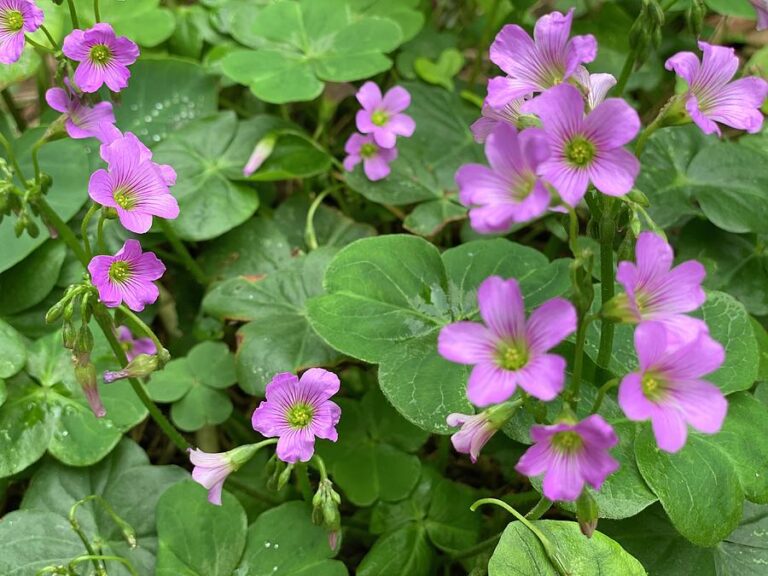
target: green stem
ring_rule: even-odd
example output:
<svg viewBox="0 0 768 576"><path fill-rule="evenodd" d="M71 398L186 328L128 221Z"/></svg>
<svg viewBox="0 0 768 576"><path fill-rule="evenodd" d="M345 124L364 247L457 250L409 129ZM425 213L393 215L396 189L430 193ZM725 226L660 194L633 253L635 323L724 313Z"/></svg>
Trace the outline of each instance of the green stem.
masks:
<svg viewBox="0 0 768 576"><path fill-rule="evenodd" d="M74 571L74 566L80 563L88 561L90 559L105 561L115 561L123 564L132 576L139 576L132 564L126 559L118 556L100 555L92 555L82 556L78 557L69 562L68 568ZM102 576L100 575L107 576L106 568L102 571L98 571L97 575Z"/></svg>
<svg viewBox="0 0 768 576"><path fill-rule="evenodd" d="M75 5L73 0L67 0L71 19L72 23L74 29L79 29L80 27L79 21L76 10Z"/></svg>
<svg viewBox="0 0 768 576"><path fill-rule="evenodd" d="M162 219L158 219L162 230L172 247L183 263L185 267L200 285L205 286L208 284L208 278L197 262L193 258L168 221Z"/></svg>
<svg viewBox="0 0 768 576"><path fill-rule="evenodd" d="M587 329L589 324L592 320L592 316L580 316L577 329L574 357L574 365L570 388L568 396L568 403L575 412L580 400L580 390L584 361L584 351Z"/></svg>
<svg viewBox="0 0 768 576"><path fill-rule="evenodd" d="M306 502L311 503L313 498L313 495L309 477L308 467L306 463L299 462L295 466L297 484L302 496Z"/></svg>
<svg viewBox="0 0 768 576"><path fill-rule="evenodd" d="M99 5L99 0L93 0L93 8L94 12L95 20L96 23L100 23L101 21Z"/></svg>
<svg viewBox="0 0 768 576"><path fill-rule="evenodd" d="M499 541L503 533L499 533L487 539L482 541L475 545L455 553L451 554L451 559L455 561L456 560L464 559L473 557L486 550L495 546Z"/></svg>
<svg viewBox="0 0 768 576"><path fill-rule="evenodd" d="M99 217L97 229L97 249L99 254L103 254L106 253L106 247L104 241L103 234L104 226L106 219L106 214L104 210L102 210Z"/></svg>
<svg viewBox="0 0 768 576"><path fill-rule="evenodd" d="M26 129L27 125L26 121L23 117L14 100L13 97L8 88L1 90L0 93L8 111L11 115L19 131L22 132Z"/></svg>
<svg viewBox="0 0 768 576"><path fill-rule="evenodd" d="M146 408L153 419L167 436L182 452L186 452L190 447L185 439L167 419L157 406L148 396L141 382L134 378L130 378L129 381L134 391ZM99 306L95 311L94 315L121 367L125 367L128 363L126 355L115 334L113 320L106 310Z"/></svg>
<svg viewBox="0 0 768 576"><path fill-rule="evenodd" d="M136 329L152 340L158 353L165 348L152 329L137 315L126 306L122 304L119 307L120 313L124 315L133 326Z"/></svg>
<svg viewBox="0 0 768 576"><path fill-rule="evenodd" d="M601 386L599 390L598 389L598 394L594 402L590 413L593 414L597 413L600 408L605 397L607 392L619 384L619 379L611 379Z"/></svg>
<svg viewBox="0 0 768 576"><path fill-rule="evenodd" d="M573 207L569 207L569 246L574 257L577 258L578 249L577 242L579 231L579 224L578 215Z"/></svg>
<svg viewBox="0 0 768 576"><path fill-rule="evenodd" d="M630 50L627 56L618 81L615 90L616 97L620 97L623 93L629 78L633 70L636 60L636 54L634 50Z"/></svg>
<svg viewBox="0 0 768 576"><path fill-rule="evenodd" d="M615 234L615 223L613 217L613 198L605 195L603 213L600 224L600 235L601 251L600 255L601 265L601 300L603 306L614 297L615 272L613 258L613 246ZM601 335L597 362L598 366L608 369L613 345L614 323L606 318L601 318Z"/></svg>
<svg viewBox="0 0 768 576"><path fill-rule="evenodd" d="M3 134L0 134L0 145L2 145L5 150L9 160L16 174L23 184L26 185L26 179L19 165L14 151L10 143Z"/></svg>
<svg viewBox="0 0 768 576"><path fill-rule="evenodd" d="M40 148L48 141L43 135L33 146L31 152L31 156L35 177L35 183L38 184L40 183L41 173L38 156Z"/></svg>
<svg viewBox="0 0 768 576"><path fill-rule="evenodd" d="M570 572L566 568L557 550L543 533L530 521L506 503L500 500L493 498L484 498L474 502L470 508L473 512L480 506L486 504L493 504L502 508L514 516L535 535L540 542L546 554L555 567L558 573L562 576L569 576Z"/></svg>
<svg viewBox="0 0 768 576"><path fill-rule="evenodd" d="M100 505L107 514L118 527L129 545L133 550L137 545L136 533L132 526L117 514L108 501L101 496L96 494L92 494L76 502L69 511L70 522L74 521L77 508L83 504L92 501Z"/></svg>
<svg viewBox="0 0 768 576"><path fill-rule="evenodd" d="M92 257L92 253L88 233L88 226L93 216L99 209L99 205L93 203L90 207L83 219L81 225L81 236L86 256L89 261Z"/></svg>
<svg viewBox="0 0 768 576"><path fill-rule="evenodd" d="M309 250L312 251L318 249L318 244L314 224L314 217L317 210L326 196L339 187L328 188L317 195L310 206L306 216L305 233L305 241Z"/></svg>
<svg viewBox="0 0 768 576"><path fill-rule="evenodd" d="M64 222L50 205L44 197L40 195L35 198L35 204L46 222L55 228L62 239L70 248L85 268L89 263L89 259L86 255L71 228Z"/></svg>
<svg viewBox="0 0 768 576"><path fill-rule="evenodd" d="M321 477L321 480L326 480L328 477L327 470L324 462L322 458L315 453L309 463L315 467L318 471Z"/></svg>
<svg viewBox="0 0 768 576"><path fill-rule="evenodd" d="M30 36L26 35L25 37L25 41L36 48L46 52L49 53L54 53L54 50L33 40Z"/></svg>
<svg viewBox="0 0 768 576"><path fill-rule="evenodd" d="M552 507L553 503L552 501L543 496L542 496L535 506L525 515L526 518L532 521L538 520L540 518Z"/></svg>
<svg viewBox="0 0 768 576"><path fill-rule="evenodd" d="M76 510L79 505L82 501L78 501L70 509L68 517L71 528L75 532L82 542L88 554L88 558L92 560L97 575L102 573L102 566L96 556L96 553L91 544L87 536L80 526L75 516Z"/></svg>
<svg viewBox="0 0 768 576"><path fill-rule="evenodd" d="M655 131L659 129L669 110L673 107L677 97L672 97L659 112L655 119L642 131L635 145L635 154L639 159L643 152L648 139Z"/></svg>
<svg viewBox="0 0 768 576"><path fill-rule="evenodd" d="M45 25L41 25L40 28L44 34L51 44L54 50L57 51L59 50L59 45L53 37L48 30ZM39 45L38 43L38 47L42 47ZM47 50L44 46L43 48Z"/></svg>

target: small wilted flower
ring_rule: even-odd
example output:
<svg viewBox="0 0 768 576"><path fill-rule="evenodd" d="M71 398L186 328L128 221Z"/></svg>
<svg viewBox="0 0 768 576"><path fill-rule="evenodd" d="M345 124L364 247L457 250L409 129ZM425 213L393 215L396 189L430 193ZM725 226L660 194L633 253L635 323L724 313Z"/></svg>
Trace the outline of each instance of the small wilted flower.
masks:
<svg viewBox="0 0 768 576"><path fill-rule="evenodd" d="M461 426L460 430L451 435L451 440L455 450L460 453L469 454L472 462L476 463L481 450L497 431L502 428L515 412L517 406L510 403L503 403L492 407L478 414L470 415L455 413L449 414L446 421L449 426L454 427Z"/></svg>
<svg viewBox="0 0 768 576"><path fill-rule="evenodd" d="M123 368L117 371L108 371L104 372L103 376L105 383L111 383L121 379L134 378L143 378L148 376L157 370L159 364L157 355L138 354Z"/></svg>
<svg viewBox="0 0 768 576"><path fill-rule="evenodd" d="M127 37L116 36L111 25L106 23L99 23L87 30L75 29L65 38L62 47L63 53L69 58L79 63L74 75L74 81L78 88L84 92L91 93L96 92L104 83L112 92L118 92L127 87L130 74L128 67L135 62L139 55L139 47Z"/></svg>
<svg viewBox="0 0 768 576"><path fill-rule="evenodd" d="M356 118L357 129L364 134L371 134L375 143L382 148L393 148L396 143L397 136L411 137L415 130L415 123L413 119L402 112L410 106L411 96L405 88L398 86L393 87L383 96L378 86L373 82L368 81L362 86L356 96L362 107L357 113Z"/></svg>
<svg viewBox="0 0 768 576"><path fill-rule="evenodd" d="M686 444L688 424L702 433L713 434L721 429L727 410L727 402L721 389L701 378L718 369L724 361L725 354L722 346L711 338L706 330L701 330L694 339L681 345L670 338L663 324L656 322L643 322L635 331L634 340L639 363L639 370L625 376L620 385L618 397L619 405L630 420L641 421L650 419L658 446L668 452L677 452Z"/></svg>
<svg viewBox="0 0 768 576"><path fill-rule="evenodd" d="M123 301L131 310L141 312L147 304L153 304L159 296L159 290L153 282L162 277L166 268L153 252L142 252L140 243L136 240L127 240L119 251L113 256L98 255L93 258L88 266L92 281L98 291L100 300L108 307L118 307Z"/></svg>
<svg viewBox="0 0 768 576"><path fill-rule="evenodd" d="M484 143L490 134L501 124L507 124L517 128L518 121L522 113L520 109L526 98L521 97L512 100L500 108L495 108L485 103L482 108L481 113L481 117L472 124L470 128L473 134L475 141L479 143Z"/></svg>
<svg viewBox="0 0 768 576"><path fill-rule="evenodd" d="M318 368L313 368L306 371L300 378L290 373L278 373L266 387L266 401L262 401L252 415L252 424L254 429L267 437L279 437L276 453L281 460L291 463L309 461L314 453L315 437L335 441L338 437L335 427L340 420L341 408L329 399L339 391L340 381L334 373Z"/></svg>
<svg viewBox="0 0 768 576"><path fill-rule="evenodd" d="M589 110L593 110L603 102L611 88L617 84L617 80L613 75L606 73L599 73L591 74L583 66L578 68L574 75L574 79L584 92Z"/></svg>
<svg viewBox="0 0 768 576"><path fill-rule="evenodd" d="M558 12L553 12L542 17L536 22L533 40L524 29L517 25L506 25L499 33L490 47L490 59L506 73L507 77L496 77L489 80L487 104L495 108L501 108L514 99L523 97L531 93L544 91L563 82L572 76L580 65L592 62L597 54L597 42L593 35L576 36L569 38L570 34L574 10L570 9L566 15Z"/></svg>
<svg viewBox="0 0 768 576"><path fill-rule="evenodd" d="M67 78L65 80L65 88L52 87L45 93L46 100L51 108L66 115L66 130L69 136L75 139L96 138L102 142L107 142L115 121L112 104L106 101L96 103L93 107L86 106L82 100L72 89Z"/></svg>
<svg viewBox="0 0 768 576"><path fill-rule="evenodd" d="M460 167L455 176L459 189L459 197L462 204L470 208L469 215L472 228L481 233L498 233L507 231L512 224L526 222L545 214L550 203L550 193L537 175L538 166L548 158L549 152L546 135L541 129L529 128L519 133L513 126L500 122L485 143L485 152L491 168L478 164L468 164Z"/></svg>
<svg viewBox="0 0 768 576"><path fill-rule="evenodd" d="M551 157L542 164L540 174L555 187L563 200L571 206L576 206L584 196L590 181L602 193L612 196L623 196L631 190L640 168L639 160L623 147L636 136L640 128L640 120L636 111L623 100L618 98L606 99L586 115L583 97L576 87L563 84L555 87L525 104L522 110L538 114L546 131Z"/></svg>
<svg viewBox="0 0 768 576"><path fill-rule="evenodd" d="M362 162L365 175L370 181L377 181L386 178L391 172L389 164L399 156L396 148L383 148L376 144L372 135L363 135L355 133L350 136L345 145L345 152L348 154L343 163L345 170L352 172L356 166Z"/></svg>
<svg viewBox="0 0 768 576"><path fill-rule="evenodd" d="M699 47L703 54L701 63L694 53L686 51L677 53L666 61L665 66L667 70L672 70L688 83L688 90L684 96L686 110L695 124L706 134L722 134L718 123L752 133L760 132L763 124L763 115L760 109L768 93L768 82L759 77L751 76L731 81L739 68L739 59L733 48L713 45L703 42L698 42Z"/></svg>
<svg viewBox="0 0 768 576"><path fill-rule="evenodd" d="M477 295L481 318L485 324L467 321L457 322L443 327L438 338L438 351L444 358L461 364L474 365L467 387L467 398L476 406L486 406L507 401L519 386L533 397L547 401L554 399L564 387L566 362L562 357L547 352L576 330L576 311L571 303L561 298L550 299L533 311L527 321L522 295L516 279L505 280L493 275L482 282Z"/></svg>
<svg viewBox="0 0 768 576"><path fill-rule="evenodd" d="M221 506L222 502L221 498L223 486L229 474L236 471L252 458L261 446L257 444L248 444L223 453L207 453L198 449L189 449L190 462L194 465L192 477L197 483L209 490L208 499L210 503Z"/></svg>
<svg viewBox="0 0 768 576"><path fill-rule="evenodd" d="M103 418L106 414L106 410L99 395L96 369L90 358L90 354L86 352L73 354L74 371L76 379L81 387L92 411L97 418Z"/></svg>
<svg viewBox="0 0 768 576"><path fill-rule="evenodd" d="M25 34L36 30L42 25L44 18L44 12L31 0L0 0L0 63L11 64L19 60L23 52L25 44Z"/></svg>
<svg viewBox="0 0 768 576"><path fill-rule="evenodd" d="M126 326L122 325L117 328L117 333L118 339L125 351L127 359L130 361L140 354L149 355L153 355L157 353L157 348L151 338L135 338L130 329Z"/></svg>
<svg viewBox="0 0 768 576"><path fill-rule="evenodd" d="M265 136L257 143L252 153L243 169L243 175L248 177L258 170L273 152L277 139L277 134L272 133Z"/></svg>
<svg viewBox="0 0 768 576"><path fill-rule="evenodd" d="M619 462L610 455L609 450L618 444L618 438L613 429L600 415L594 414L577 423L573 421L565 421L552 425L545 426L535 425L531 428L531 439L535 442L521 458L516 467L517 472L530 477L544 475L542 488L544 496L551 500L572 501L578 499L586 483L598 491L608 476L619 468Z"/></svg>

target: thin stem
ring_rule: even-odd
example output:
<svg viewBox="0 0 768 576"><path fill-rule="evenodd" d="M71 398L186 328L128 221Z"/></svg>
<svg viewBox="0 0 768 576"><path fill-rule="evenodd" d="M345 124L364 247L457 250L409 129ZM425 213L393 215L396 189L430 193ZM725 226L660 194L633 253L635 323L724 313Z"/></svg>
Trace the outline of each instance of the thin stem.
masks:
<svg viewBox="0 0 768 576"><path fill-rule="evenodd" d="M309 463L314 466L318 471L321 477L321 480L326 480L328 477L327 470L324 462L322 458L315 453Z"/></svg>
<svg viewBox="0 0 768 576"><path fill-rule="evenodd" d="M3 134L0 134L0 145L2 145L5 150L9 160L12 166L18 177L25 186L26 184L26 179L19 165L14 151L10 143Z"/></svg>
<svg viewBox="0 0 768 576"><path fill-rule="evenodd" d="M41 25L40 28L44 34L51 44L54 50L58 51L59 50L59 46L55 39L53 37L48 30L45 25ZM43 47L43 48L47 50L47 48ZM27 40L29 41L28 37Z"/></svg>
<svg viewBox="0 0 768 576"><path fill-rule="evenodd" d="M116 556L89 554L91 555L77 557L69 562L68 567L69 569L74 570L74 566L80 563L88 561L90 559L94 559L104 561L116 561L122 563L127 569L132 576L139 576L135 569L127 559ZM103 571L98 571L97 574L106 574L106 567Z"/></svg>
<svg viewBox="0 0 768 576"><path fill-rule="evenodd" d="M471 505L470 510L474 511L480 506L486 504L494 504L504 509L514 516L535 535L542 545L548 557L555 567L558 572L561 576L569 576L570 572L566 568L557 550L543 533L530 521L506 503L500 500L493 498L482 498Z"/></svg>
<svg viewBox="0 0 768 576"><path fill-rule="evenodd" d="M170 224L165 219L158 219L162 230L174 250L181 260L185 267L200 285L205 286L208 284L208 278L197 262L193 258Z"/></svg>
<svg viewBox="0 0 768 576"><path fill-rule="evenodd" d="M80 27L79 21L76 10L75 5L73 0L67 0L71 19L72 23L74 29L79 29Z"/></svg>
<svg viewBox="0 0 768 576"><path fill-rule="evenodd" d="M326 196L332 192L334 188L328 188L317 195L310 206L306 216L305 233L305 241L309 250L312 251L318 249L318 244L314 224L314 217L317 210Z"/></svg>
<svg viewBox="0 0 768 576"><path fill-rule="evenodd" d="M302 494L303 497L306 502L311 503L313 498L312 490L309 478L308 467L306 463L299 462L295 465L296 475L296 479L299 490Z"/></svg>
<svg viewBox="0 0 768 576"><path fill-rule="evenodd" d="M580 400L580 390L584 361L584 351L587 329L593 318L592 316L583 316L579 318L576 336L576 340L574 356L574 365L570 388L568 396L568 403L575 412Z"/></svg>
<svg viewBox="0 0 768 576"><path fill-rule="evenodd" d="M598 394L594 402L590 413L593 414L597 413L600 408L605 397L607 392L618 385L620 379L611 379L600 387Z"/></svg>
<svg viewBox="0 0 768 576"><path fill-rule="evenodd" d="M666 114L670 107L669 103L662 108L657 116L641 133L635 145L635 154L639 159L642 154L648 139L660 126Z"/></svg>
<svg viewBox="0 0 768 576"><path fill-rule="evenodd" d="M615 223L613 217L613 198L605 196L603 213L600 224L600 237L601 249L600 253L601 267L601 296L603 306L614 297L615 272L613 258L613 246L615 234ZM601 318L601 334L597 365L608 370L613 345L614 324L610 319Z"/></svg>
<svg viewBox="0 0 768 576"><path fill-rule="evenodd" d="M28 35L25 36L25 41L36 48L49 53L54 53L54 50L46 46L41 44L34 40Z"/></svg>
<svg viewBox="0 0 768 576"><path fill-rule="evenodd" d="M56 229L59 235L70 248L84 267L88 267L89 259L71 229L59 216L43 196L40 195L35 198L35 204L42 215L45 221Z"/></svg>
<svg viewBox="0 0 768 576"><path fill-rule="evenodd" d="M134 378L129 378L128 380L136 394L148 410L151 416L165 434L182 452L186 452L190 447L185 439L167 419L157 406L148 396L141 382ZM95 311L94 315L121 367L125 367L128 363L127 357L114 332L114 322L105 309L99 306Z"/></svg>
<svg viewBox="0 0 768 576"><path fill-rule="evenodd" d="M0 93L8 111L13 118L19 132L23 132L26 129L27 125L26 121L17 106L8 88L1 90Z"/></svg>
<svg viewBox="0 0 768 576"><path fill-rule="evenodd" d="M615 90L616 97L621 97L634 67L637 56L634 50L630 50L627 56L618 81Z"/></svg>
<svg viewBox="0 0 768 576"><path fill-rule="evenodd" d="M96 554L87 536L80 526L80 525L76 517L76 510L83 501L82 500L75 503L69 510L68 518L70 525L73 530L81 540L88 554L91 558L97 574L101 573L102 567L99 561L95 558Z"/></svg>
<svg viewBox="0 0 768 576"><path fill-rule="evenodd" d="M117 514L114 509L105 498L96 494L92 494L76 502L71 508L69 514L70 522L74 521L77 508L83 504L92 501L100 505L107 514L120 529L127 542L132 549L137 547L136 533L132 526Z"/></svg>
<svg viewBox="0 0 768 576"><path fill-rule="evenodd" d="M569 207L568 211L569 213L569 246L574 257L577 257L578 248L577 246L577 242L579 231L579 224L578 215L573 207Z"/></svg>
<svg viewBox="0 0 768 576"><path fill-rule="evenodd" d="M106 214L104 210L102 210L99 217L97 229L97 250L100 255L106 253L106 247L104 242L103 233L104 226L106 219Z"/></svg>
<svg viewBox="0 0 768 576"><path fill-rule="evenodd" d="M99 5L99 0L93 0L93 8L94 12L95 20L96 23L100 23L101 21Z"/></svg>
<svg viewBox="0 0 768 576"><path fill-rule="evenodd" d="M122 304L119 307L120 312L124 315L132 325L146 336L151 339L155 346L158 353L165 348L164 347L152 329L137 315L126 306Z"/></svg>
<svg viewBox="0 0 768 576"><path fill-rule="evenodd" d="M38 156L40 148L48 141L43 135L33 146L31 152L31 156L35 177L35 183L39 185L41 177L41 173Z"/></svg>
<svg viewBox="0 0 768 576"><path fill-rule="evenodd" d="M83 219L81 225L81 236L86 256L89 261L92 257L92 253L88 233L88 226L93 216L99 209L99 205L93 203L90 207Z"/></svg>
<svg viewBox="0 0 768 576"><path fill-rule="evenodd" d="M552 501L543 496L542 496L535 506L524 516L531 521L537 520L540 518L552 507L553 503Z"/></svg>

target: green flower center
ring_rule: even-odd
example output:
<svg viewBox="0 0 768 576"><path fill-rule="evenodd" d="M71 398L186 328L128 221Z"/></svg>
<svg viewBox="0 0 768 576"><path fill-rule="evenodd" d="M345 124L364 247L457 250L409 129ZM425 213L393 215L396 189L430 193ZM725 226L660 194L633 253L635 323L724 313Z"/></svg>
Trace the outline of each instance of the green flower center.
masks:
<svg viewBox="0 0 768 576"><path fill-rule="evenodd" d="M661 400L665 394L665 389L664 382L659 380L650 374L645 374L642 378L641 382L643 393L648 400L655 401Z"/></svg>
<svg viewBox="0 0 768 576"><path fill-rule="evenodd" d="M132 273L131 268L128 262L120 260L111 263L108 273L109 278L114 282L120 283L124 282L130 278Z"/></svg>
<svg viewBox="0 0 768 576"><path fill-rule="evenodd" d="M376 155L378 149L376 145L372 143L366 143L361 146L360 155L364 158L370 158Z"/></svg>
<svg viewBox="0 0 768 576"><path fill-rule="evenodd" d="M583 445L583 439L579 434L573 431L563 431L555 434L552 439L552 444L559 452L572 453L581 449Z"/></svg>
<svg viewBox="0 0 768 576"><path fill-rule="evenodd" d="M596 153L596 149L593 143L581 136L576 136L566 144L565 151L565 155L568 162L572 165L580 168L588 165L594 158Z"/></svg>
<svg viewBox="0 0 768 576"><path fill-rule="evenodd" d="M371 119L372 123L377 126L383 126L387 123L389 119L389 115L384 111L380 110L377 110L372 113Z"/></svg>
<svg viewBox="0 0 768 576"><path fill-rule="evenodd" d="M91 48L90 53L90 57L91 61L97 64L102 65L107 64L112 57L112 53L110 49L107 45L103 44L96 44Z"/></svg>
<svg viewBox="0 0 768 576"><path fill-rule="evenodd" d="M305 403L300 403L292 406L289 410L287 416L287 420L290 426L294 428L304 428L310 424L312 420L314 412L313 408L309 405Z"/></svg>
<svg viewBox="0 0 768 576"><path fill-rule="evenodd" d="M23 28L24 20L23 16L21 12L17 10L10 10L6 12L5 16L6 30L13 32L17 32Z"/></svg>
<svg viewBox="0 0 768 576"><path fill-rule="evenodd" d="M529 359L528 351L525 346L518 343L505 343L500 345L497 351L497 361L499 366L506 370L515 371L520 369L526 365Z"/></svg>
<svg viewBox="0 0 768 576"><path fill-rule="evenodd" d="M114 193L114 200L122 209L126 210L130 210L135 207L136 203L136 198L132 191L128 189L122 188L117 188Z"/></svg>

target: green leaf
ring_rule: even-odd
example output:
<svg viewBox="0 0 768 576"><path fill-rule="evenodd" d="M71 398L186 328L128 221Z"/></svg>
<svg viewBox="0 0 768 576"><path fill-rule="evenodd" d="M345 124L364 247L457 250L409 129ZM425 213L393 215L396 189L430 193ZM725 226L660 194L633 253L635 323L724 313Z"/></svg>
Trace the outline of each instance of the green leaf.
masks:
<svg viewBox="0 0 768 576"><path fill-rule="evenodd" d="M4 64L0 69L0 91L34 76L39 68L41 61L40 55L33 47L27 45L18 61L10 65Z"/></svg>
<svg viewBox="0 0 768 576"><path fill-rule="evenodd" d="M0 350L2 350L2 355L0 355L0 378L9 378L23 368L27 358L26 347L20 335L9 325L0 319Z"/></svg>
<svg viewBox="0 0 768 576"><path fill-rule="evenodd" d="M436 339L440 328L454 321L477 318L476 291L482 280L493 274L518 278L529 308L566 292L569 287L567 261L550 262L535 250L500 239L471 242L449 250L441 256L433 245L418 237L397 235L383 237L360 240L341 250L327 269L324 282L327 294L311 299L308 306L310 323L320 336L339 351L364 361L378 364L381 389L398 412L422 429L440 433L449 431L444 419L450 412L467 412L471 408L465 396L468 368L446 361L437 354Z"/></svg>
<svg viewBox="0 0 768 576"><path fill-rule="evenodd" d="M171 134L155 151L155 162L173 165L177 173L177 182L171 191L179 201L180 215L171 224L181 238L188 240L203 240L216 237L232 229L250 218L259 206L259 198L256 190L250 186L233 182L224 174L227 150L234 139L237 126L237 118L233 112L224 112L214 116L196 121Z"/></svg>
<svg viewBox="0 0 768 576"><path fill-rule="evenodd" d="M414 69L421 79L431 84L439 85L450 91L454 91L454 85L453 78L460 72L464 65L465 60L461 52L454 48L443 51L435 62L423 57L418 58L413 62Z"/></svg>
<svg viewBox="0 0 768 576"><path fill-rule="evenodd" d="M375 182L368 180L360 167L345 176L350 187L370 200L381 204L400 205L455 197L457 189L454 178L456 170L463 164L473 162L485 162L482 147L475 142L469 127L478 115L477 111L468 107L459 96L439 88L426 86L420 83L403 83L412 95L412 102L406 113L414 118L416 130L412 138L402 139L398 142L399 157L391 166L392 172L386 179Z"/></svg>
<svg viewBox="0 0 768 576"><path fill-rule="evenodd" d="M27 258L10 269L0 275L0 292L3 296L0 306L0 315L6 315L18 313L42 301L53 289L57 282L66 254L66 245L61 241L50 240L37 249Z"/></svg>
<svg viewBox="0 0 768 576"><path fill-rule="evenodd" d="M156 144L188 122L216 112L218 91L216 78L208 74L204 68L196 63L174 58L148 57L144 56L131 67L131 77L128 88L121 92L122 105L114 107L117 123L123 131L133 132L149 146Z"/></svg>
<svg viewBox="0 0 768 576"><path fill-rule="evenodd" d="M638 435L635 447L638 466L647 483L656 494L677 530L690 541L700 546L713 546L723 539L740 524L744 499L763 503L768 502L768 478L765 477L763 463L768 460L768 444L765 440L768 429L768 409L748 394L736 394L729 397L729 411L721 433L709 436L691 432L685 447L677 454L669 454L658 449L649 426ZM743 441L746 437L753 438L750 442Z"/></svg>
<svg viewBox="0 0 768 576"><path fill-rule="evenodd" d="M234 51L222 60L223 72L236 82L249 86L258 98L271 103L312 100L320 94L324 85L323 81L348 82L369 77L389 69L391 62L384 54L393 50L402 42L402 34L399 26L389 19L372 17L354 18L344 0L325 0L318 2L311 0L288 0L263 7L253 18L249 30L240 32L258 49Z"/></svg>
<svg viewBox="0 0 768 576"><path fill-rule="evenodd" d="M417 78L414 68L415 59L422 58L437 59L444 51L457 48L458 42L455 34L449 31L438 32L430 25L421 30L417 36L402 47L398 52L396 63L398 72L406 79L413 80Z"/></svg>
<svg viewBox="0 0 768 576"><path fill-rule="evenodd" d="M348 0L350 7L361 16L371 16L387 18L393 21L400 27L403 42L410 40L418 33L424 23L424 16L419 10L419 0Z"/></svg>
<svg viewBox="0 0 768 576"><path fill-rule="evenodd" d="M159 499L166 489L185 477L187 473L175 466L152 466L143 450L130 440L124 439L105 460L89 468L71 468L49 460L36 472L24 497L21 508L27 511L44 511L53 516L52 527L60 523L68 524L67 520L70 509L77 501L94 494L103 497L119 516L135 530L138 540L138 547L131 549L121 530L99 504L91 501L78 507L77 519L84 532L92 539L98 538L107 554L116 554L129 560L141 575L153 573L157 548L157 537L155 527L155 510ZM128 572L118 564L110 564L110 575L127 576ZM70 527L70 532L79 544Z"/></svg>
<svg viewBox="0 0 768 576"><path fill-rule="evenodd" d="M629 552L639 559L650 573L656 576L678 576L682 574L695 574L699 576L719 576L723 575L744 576L763 576L768 558L768 507L745 503L742 522L735 530L716 546L708 548L697 547L684 539L669 522L661 508L656 506L645 511L632 522L605 522L600 525L602 530L620 543Z"/></svg>
<svg viewBox="0 0 768 576"><path fill-rule="evenodd" d="M613 540L600 532L595 532L590 539L584 537L576 522L541 520L533 523L549 540L553 544L569 573L581 576L598 576L606 574L628 576L644 576L646 572L638 561ZM489 562L488 569L488 576L532 575L543 576L559 576L559 573L547 557L540 542L530 530L519 522L512 522L507 527Z"/></svg>
<svg viewBox="0 0 768 576"><path fill-rule="evenodd" d="M412 523L379 538L363 559L358 568L357 576L387 576L393 574L407 574L411 576L428 576L433 573L435 562L435 553L429 544L425 527L418 524Z"/></svg>
<svg viewBox="0 0 768 576"><path fill-rule="evenodd" d="M223 423L232 413L233 407L230 399L222 390L234 384L236 380L234 359L224 342L204 342L191 349L186 357L172 360L163 370L153 374L146 389L153 400L163 402L174 402L171 411L172 420L181 429L187 431L195 431L207 425L217 425Z"/></svg>
<svg viewBox="0 0 768 576"><path fill-rule="evenodd" d="M238 573L256 576L275 574L286 576L347 576L347 570L341 562L329 559L335 554L328 544L328 538L324 529L311 523L311 508L303 502L293 501L281 505L261 514L257 520L249 527L246 546Z"/></svg>
<svg viewBox="0 0 768 576"><path fill-rule="evenodd" d="M191 480L187 480L173 486L164 493L157 504L157 524L158 544L156 576L230 576L237 567L245 547L247 526L246 514L236 498L225 491L222 495L222 506L215 506L208 502L206 489Z"/></svg>
<svg viewBox="0 0 768 576"><path fill-rule="evenodd" d="M114 27L116 34L126 36L143 46L152 47L159 45L172 35L176 24L173 13L168 9L159 7L160 0L132 0L130 5L123 0L100 0L100 7L101 21L108 22ZM83 29L90 27L95 23L93 4L90 0L76 0L78 18Z"/></svg>
<svg viewBox="0 0 768 576"><path fill-rule="evenodd" d="M755 8L746 0L705 0L707 5L713 10L721 14L728 16L734 16L740 18L745 18L751 20L755 20Z"/></svg>
<svg viewBox="0 0 768 576"><path fill-rule="evenodd" d="M437 200L427 201L420 204L404 219L403 226L409 231L422 236L430 237L440 232L444 227L448 223L465 219L467 212L466 208L447 198Z"/></svg>

